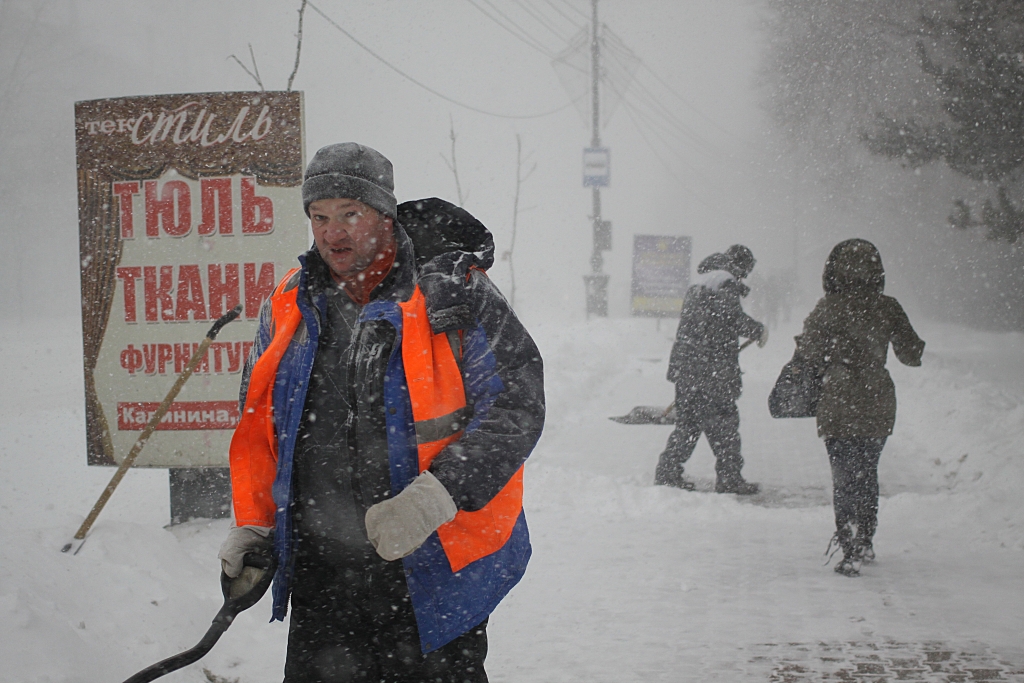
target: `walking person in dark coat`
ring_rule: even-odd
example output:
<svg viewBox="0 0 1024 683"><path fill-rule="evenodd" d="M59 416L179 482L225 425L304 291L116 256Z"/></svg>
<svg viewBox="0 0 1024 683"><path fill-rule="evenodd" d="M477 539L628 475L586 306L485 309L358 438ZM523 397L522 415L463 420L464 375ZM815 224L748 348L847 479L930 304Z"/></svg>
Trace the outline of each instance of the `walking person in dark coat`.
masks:
<svg viewBox="0 0 1024 683"><path fill-rule="evenodd" d="M873 244L861 239L852 239L837 244L829 255L823 274L824 296L805 320L802 335L797 338L797 351L816 374L824 373L816 417L819 437L824 438L832 469L836 531L833 540L844 552L834 571L849 576L857 576L861 562L871 562L875 557L872 541L877 523L879 489L877 471L878 461L887 437L892 433L896 414L895 387L885 366L890 342L898 359L905 365L919 366L925 344L915 332L897 299L883 295L884 271L879 252Z"/></svg>
<svg viewBox="0 0 1024 683"><path fill-rule="evenodd" d="M699 264L697 282L690 287L684 300L675 342L670 357L667 379L675 383L675 426L656 468L655 483L691 490L695 484L684 476L684 466L692 454L701 433L706 435L716 459L716 492L749 495L759 492L758 485L744 480L740 472L743 464L739 431L739 415L736 402L741 393L741 374L739 366L739 337L755 340L763 346L767 339L766 327L743 312L740 300L750 289L741 281L751 273L755 263L752 252L744 245L733 245L724 253L711 254Z"/></svg>

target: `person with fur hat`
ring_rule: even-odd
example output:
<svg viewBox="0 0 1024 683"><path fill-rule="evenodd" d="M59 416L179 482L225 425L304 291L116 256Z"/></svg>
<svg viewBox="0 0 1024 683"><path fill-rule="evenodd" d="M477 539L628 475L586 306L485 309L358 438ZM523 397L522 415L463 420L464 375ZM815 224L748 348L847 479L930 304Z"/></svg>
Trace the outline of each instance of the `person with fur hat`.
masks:
<svg viewBox="0 0 1024 683"><path fill-rule="evenodd" d="M925 342L919 338L897 299L884 295L885 274L878 248L864 239L849 239L834 246L826 262L822 279L825 294L804 322L802 334L797 337L797 351L814 375L823 377L821 395L815 412L818 434L825 441L833 476L833 499L836 530L828 549L836 545L844 552L834 571L847 576L858 576L861 563L874 561L873 538L877 524L879 489L877 467L887 437L892 434L896 415L895 387L885 366L890 344L901 364L920 367Z"/></svg>
<svg viewBox="0 0 1024 683"><path fill-rule="evenodd" d="M705 434L716 459L716 492L749 495L759 492L759 486L743 478L737 402L742 388L739 360L739 337L756 340L762 347L767 340L767 328L743 312L740 299L750 291L742 281L751 273L756 262L750 249L742 245L733 245L724 253L715 253L705 258L698 266L698 277L685 296L675 341L670 357L667 378L675 384L675 427L658 462L654 483L692 490L695 484L684 476L684 466L692 454L701 433Z"/></svg>
<svg viewBox="0 0 1024 683"><path fill-rule="evenodd" d="M377 151L353 142L320 148L306 168L301 194L315 242L262 306L256 340L242 375L240 420L230 446L234 524L219 553L224 573L236 583L247 581L243 567L247 553L270 554L277 560L273 591L273 620L282 620L291 604L285 683L333 681L485 682L486 626L490 613L524 574L531 550L522 504L523 465L541 434L545 413L542 360L536 345L484 271L493 263L493 242L487 229L463 209L434 198L397 205L391 162ZM426 253L418 254L410 233L418 235Z"/></svg>

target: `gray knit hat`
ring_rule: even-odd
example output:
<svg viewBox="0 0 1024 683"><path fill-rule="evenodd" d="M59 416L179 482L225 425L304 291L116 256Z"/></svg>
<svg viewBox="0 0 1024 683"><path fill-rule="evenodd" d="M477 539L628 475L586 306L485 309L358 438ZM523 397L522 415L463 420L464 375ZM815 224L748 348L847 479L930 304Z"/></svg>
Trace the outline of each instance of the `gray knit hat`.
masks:
<svg viewBox="0 0 1024 683"><path fill-rule="evenodd" d="M318 150L306 168L302 190L304 210L308 217L310 203L323 199L345 198L357 200L395 219L397 202L394 193L393 167L390 161L374 149L355 143L348 142L329 145Z"/></svg>

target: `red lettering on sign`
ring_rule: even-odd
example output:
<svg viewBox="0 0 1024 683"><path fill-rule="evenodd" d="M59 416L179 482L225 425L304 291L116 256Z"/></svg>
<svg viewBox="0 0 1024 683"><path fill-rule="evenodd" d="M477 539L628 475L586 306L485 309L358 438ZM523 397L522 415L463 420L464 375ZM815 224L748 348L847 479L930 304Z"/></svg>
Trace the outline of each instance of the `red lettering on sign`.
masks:
<svg viewBox="0 0 1024 683"><path fill-rule="evenodd" d="M214 373L223 373L223 366L221 352L223 344L224 343L217 342L210 344L210 351L212 352Z"/></svg>
<svg viewBox="0 0 1024 683"><path fill-rule="evenodd" d="M143 344L138 349L132 343L120 352L120 365L130 376L140 371L153 375L180 374L185 370L193 355L198 352L200 344L192 342L158 343ZM217 374L241 372L253 346L252 341L212 342L194 370L196 374L210 374L210 358L213 357L213 372Z"/></svg>
<svg viewBox="0 0 1024 683"><path fill-rule="evenodd" d="M205 178L200 181L201 193L202 221L198 228L198 235L212 235L219 228L219 234L233 234L233 218L231 194L231 178Z"/></svg>
<svg viewBox="0 0 1024 683"><path fill-rule="evenodd" d="M123 350L120 356L120 363L122 367L128 371L130 375L134 375L135 372L143 367L143 355L141 351L137 349L130 343L127 348Z"/></svg>
<svg viewBox="0 0 1024 683"><path fill-rule="evenodd" d="M181 180L170 180L165 182L160 190L159 197L157 191L157 181L144 181L144 187L147 237L158 238L160 226L169 236L180 237L187 235L191 230L191 204L190 191L187 183Z"/></svg>
<svg viewBox="0 0 1024 683"><path fill-rule="evenodd" d="M207 315L203 292L202 282L198 265L181 265L178 272L176 306L174 319L180 321L187 321L191 311L193 320L207 320Z"/></svg>
<svg viewBox="0 0 1024 683"><path fill-rule="evenodd" d="M233 401L185 401L172 403L170 408L157 425L156 430L205 430L232 429L237 425L239 418L238 402ZM142 431L160 406L159 402L117 402L118 431Z"/></svg>
<svg viewBox="0 0 1024 683"><path fill-rule="evenodd" d="M173 301L171 295L174 282L173 277L173 266L160 266L159 286L157 279L157 268L153 266L143 266L144 283L145 318L147 322L158 322L158 310L161 319L168 322L174 319Z"/></svg>
<svg viewBox="0 0 1024 683"><path fill-rule="evenodd" d="M223 276L221 264L208 264L208 270L209 294L208 298L209 304L209 315L211 319L219 318L224 312L237 306L240 300L239 279L239 267L237 263L223 264Z"/></svg>
<svg viewBox="0 0 1024 683"><path fill-rule="evenodd" d="M157 354L158 374L166 374L167 366L172 360L173 356L172 345L165 343L156 344L157 348Z"/></svg>
<svg viewBox="0 0 1024 683"><path fill-rule="evenodd" d="M137 321L136 288L136 280L142 277L142 271L141 267L118 267L116 270L116 277L121 280L124 292L124 319L126 323L134 323Z"/></svg>
<svg viewBox="0 0 1024 683"><path fill-rule="evenodd" d="M142 349L144 361L145 373L148 374L155 374L157 369L156 356L156 344L144 344Z"/></svg>
<svg viewBox="0 0 1024 683"><path fill-rule="evenodd" d="M274 272L274 262L266 262L261 264L258 279L256 275L256 263L244 263L245 317L252 320L258 317L261 304L271 295L276 282Z"/></svg>
<svg viewBox="0 0 1024 683"><path fill-rule="evenodd" d="M180 374L187 366L192 354L191 344L187 343L176 343L173 345L174 355L174 370L175 374Z"/></svg>
<svg viewBox="0 0 1024 683"><path fill-rule="evenodd" d="M129 182L117 182L113 183L113 194L118 197L119 209L120 235L122 239L134 239L133 224L133 196L139 193L140 190L138 181L131 181Z"/></svg>
<svg viewBox="0 0 1024 683"><path fill-rule="evenodd" d="M242 234L268 234L273 231L274 213L272 199L255 195L255 178L249 177L241 177L241 200Z"/></svg>
<svg viewBox="0 0 1024 683"><path fill-rule="evenodd" d="M146 322L199 321L218 318L244 300L246 319L258 318L261 305L272 293L276 282L274 262L242 263L244 276L240 288L239 263L213 263L206 266L207 283L204 287L201 264L118 267L115 272L123 287L124 320L128 323L137 323L138 295L138 280L142 279L143 289L144 318Z"/></svg>
<svg viewBox="0 0 1024 683"><path fill-rule="evenodd" d="M234 373L240 371L241 367L241 342L225 342L223 345L228 361L228 373Z"/></svg>

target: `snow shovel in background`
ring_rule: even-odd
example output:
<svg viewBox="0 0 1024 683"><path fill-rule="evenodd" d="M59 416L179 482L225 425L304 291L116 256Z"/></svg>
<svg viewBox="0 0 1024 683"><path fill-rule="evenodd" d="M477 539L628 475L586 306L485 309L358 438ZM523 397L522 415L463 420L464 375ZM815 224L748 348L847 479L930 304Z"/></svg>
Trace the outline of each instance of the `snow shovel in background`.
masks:
<svg viewBox="0 0 1024 683"><path fill-rule="evenodd" d="M670 425L675 425L675 406L674 402L664 409L658 406L635 406L627 415L609 417L610 420L623 424L637 425L641 424ZM754 339L747 339L738 349L742 351L753 343Z"/></svg>
<svg viewBox="0 0 1024 683"><path fill-rule="evenodd" d="M207 632L195 647L152 665L130 677L123 683L147 683L174 671L194 663L207 654L239 613L253 606L263 597L271 583L276 570L276 561L271 557L249 552L243 559L244 568L241 575L236 579L230 579L222 571L220 579L224 602Z"/></svg>
<svg viewBox="0 0 1024 683"><path fill-rule="evenodd" d="M147 424L130 451L116 471L114 475L71 541L64 545L61 550L66 553L73 550L73 554L77 554L85 541L86 535L125 474L132 465L166 413L183 386L200 362L221 329L240 315L243 306L239 305L218 319L211 328L166 396Z"/></svg>

